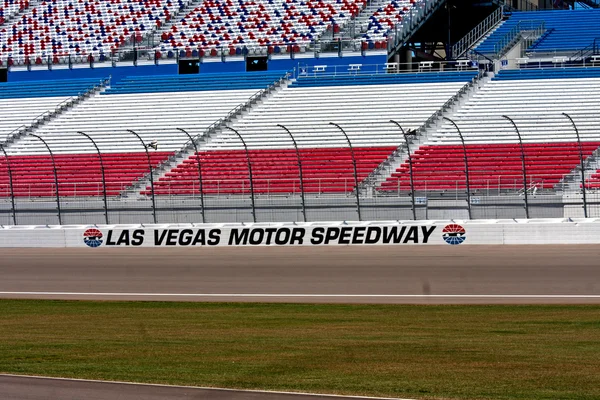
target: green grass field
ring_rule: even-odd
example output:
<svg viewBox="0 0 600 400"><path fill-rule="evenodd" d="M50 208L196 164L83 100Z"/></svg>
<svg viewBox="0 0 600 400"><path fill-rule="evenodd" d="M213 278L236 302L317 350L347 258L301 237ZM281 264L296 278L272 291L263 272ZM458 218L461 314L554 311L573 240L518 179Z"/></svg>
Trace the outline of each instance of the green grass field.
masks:
<svg viewBox="0 0 600 400"><path fill-rule="evenodd" d="M7 373L205 386L434 399L600 399L600 306L426 306L358 305L244 304L127 302L86 302L2 300L0 304L0 372Z"/></svg>

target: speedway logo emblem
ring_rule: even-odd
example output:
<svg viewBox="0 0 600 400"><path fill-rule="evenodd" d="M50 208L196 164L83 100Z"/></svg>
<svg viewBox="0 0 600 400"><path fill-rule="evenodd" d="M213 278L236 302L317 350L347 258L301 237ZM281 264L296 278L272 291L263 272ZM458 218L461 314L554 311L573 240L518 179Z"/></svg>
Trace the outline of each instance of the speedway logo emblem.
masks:
<svg viewBox="0 0 600 400"><path fill-rule="evenodd" d="M95 228L88 228L83 234L83 240L86 245L93 248L98 247L103 243L103 235L101 231Z"/></svg>
<svg viewBox="0 0 600 400"><path fill-rule="evenodd" d="M451 245L458 245L462 243L466 240L466 233L465 229L461 225L455 224L449 224L443 228L442 232L442 236L445 242Z"/></svg>

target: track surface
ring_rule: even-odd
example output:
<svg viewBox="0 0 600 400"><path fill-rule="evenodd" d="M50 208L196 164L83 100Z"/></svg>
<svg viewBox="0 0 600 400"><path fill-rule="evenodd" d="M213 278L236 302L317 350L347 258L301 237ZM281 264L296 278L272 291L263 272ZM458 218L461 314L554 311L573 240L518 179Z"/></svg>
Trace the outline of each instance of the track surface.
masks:
<svg viewBox="0 0 600 400"><path fill-rule="evenodd" d="M0 267L0 298L43 298L133 300L312 302L411 303L600 303L600 268L596 267L600 249L590 245L536 246L369 246L291 247L184 248L58 249L3 249Z"/></svg>
<svg viewBox="0 0 600 400"><path fill-rule="evenodd" d="M0 298L18 298L207 301L333 302L380 303L600 303L600 268L596 267L600 250L595 246L409 246L204 248L108 249L5 249L0 260ZM0 376L0 398L8 400L76 399L166 400L197 399L315 400L329 397L157 387Z"/></svg>
<svg viewBox="0 0 600 400"><path fill-rule="evenodd" d="M336 396L302 395L287 393L225 390L185 387L129 384L75 380L67 380L47 378L34 378L5 375L0 375L0 399L5 400L125 400L182 400L186 399L203 400L334 400L343 398Z"/></svg>

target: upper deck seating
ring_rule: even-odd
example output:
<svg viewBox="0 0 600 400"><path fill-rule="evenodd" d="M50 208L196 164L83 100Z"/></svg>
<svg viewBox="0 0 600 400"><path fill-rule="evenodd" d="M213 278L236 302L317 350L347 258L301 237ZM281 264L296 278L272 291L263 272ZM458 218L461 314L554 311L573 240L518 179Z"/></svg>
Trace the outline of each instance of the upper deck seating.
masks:
<svg viewBox="0 0 600 400"><path fill-rule="evenodd" d="M71 56L73 62L87 62L90 56L97 60L102 60L113 51L134 40L140 41L154 29L167 21L184 6L183 0L74 0L70 1L58 0L46 0L30 8L24 15L9 26L4 25L0 26L0 61L6 62L9 57L13 63L20 65L26 63L36 64L57 63L66 63Z"/></svg>
<svg viewBox="0 0 600 400"><path fill-rule="evenodd" d="M221 48L228 55L241 55L244 48L253 54L262 50L269 53L301 52L305 50L307 45L316 39L329 27L342 25L351 18L357 15L364 6L366 0L270 0L263 2L255 2L243 0L228 1L216 0L204 0L167 30L161 33L161 43L159 50L161 57L173 57L176 51L180 51L182 56L214 56L221 55Z"/></svg>
<svg viewBox="0 0 600 400"><path fill-rule="evenodd" d="M543 21L546 34L542 35L527 51L535 53L566 52L572 53L591 45L600 35L600 8L591 10L563 10L528 12L513 12L509 19L474 49L482 54L492 54L496 52L495 45L520 23L523 30Z"/></svg>

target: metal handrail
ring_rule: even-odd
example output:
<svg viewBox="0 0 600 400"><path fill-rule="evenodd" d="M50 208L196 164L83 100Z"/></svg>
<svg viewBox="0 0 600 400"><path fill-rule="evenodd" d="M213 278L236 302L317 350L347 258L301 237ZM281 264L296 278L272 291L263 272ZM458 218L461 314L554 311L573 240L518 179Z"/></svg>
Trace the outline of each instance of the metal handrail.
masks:
<svg viewBox="0 0 600 400"><path fill-rule="evenodd" d="M493 12L459 41L453 45L452 52L453 57L457 58L466 52L495 26L502 20L502 8L498 8Z"/></svg>
<svg viewBox="0 0 600 400"><path fill-rule="evenodd" d="M533 20L521 20L508 32L494 44L494 57L498 58L502 56L510 45L516 43L518 39L523 31L534 31L539 38L545 31L545 21ZM528 26L525 24L531 24Z"/></svg>

